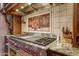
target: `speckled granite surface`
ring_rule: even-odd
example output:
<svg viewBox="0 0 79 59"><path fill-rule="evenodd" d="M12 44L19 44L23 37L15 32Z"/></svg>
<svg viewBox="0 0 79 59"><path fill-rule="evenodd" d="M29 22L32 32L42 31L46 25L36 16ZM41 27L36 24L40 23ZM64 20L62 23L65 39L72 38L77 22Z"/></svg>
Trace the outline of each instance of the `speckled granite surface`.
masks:
<svg viewBox="0 0 79 59"><path fill-rule="evenodd" d="M63 45L59 46L56 46L56 44L53 48L52 44L49 48L51 50L58 52L63 53L69 56L79 56L79 48L75 48L67 46L61 46Z"/></svg>

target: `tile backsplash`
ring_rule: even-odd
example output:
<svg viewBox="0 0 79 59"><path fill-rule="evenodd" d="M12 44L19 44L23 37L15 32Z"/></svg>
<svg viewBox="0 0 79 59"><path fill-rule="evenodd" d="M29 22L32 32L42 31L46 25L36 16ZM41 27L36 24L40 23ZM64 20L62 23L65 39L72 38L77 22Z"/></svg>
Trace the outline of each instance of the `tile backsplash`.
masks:
<svg viewBox="0 0 79 59"><path fill-rule="evenodd" d="M63 39L62 32L62 28L67 26L72 33L73 29L73 26L72 28L73 24L73 20L72 22L73 18L73 4L71 3L66 3L68 4L63 4L58 6L52 7L48 9L42 9L44 10L40 9L40 10L28 15L24 16L23 15L23 20L27 21L26 22L26 24L22 24L22 32L27 32L28 30L27 31L28 28L27 23L28 25L27 19L28 21L28 16L32 16L36 14L37 15L43 13L50 12L51 16L50 17L51 21L50 22L51 26L49 27L51 27L51 31L50 32L58 36L60 36L61 39Z"/></svg>

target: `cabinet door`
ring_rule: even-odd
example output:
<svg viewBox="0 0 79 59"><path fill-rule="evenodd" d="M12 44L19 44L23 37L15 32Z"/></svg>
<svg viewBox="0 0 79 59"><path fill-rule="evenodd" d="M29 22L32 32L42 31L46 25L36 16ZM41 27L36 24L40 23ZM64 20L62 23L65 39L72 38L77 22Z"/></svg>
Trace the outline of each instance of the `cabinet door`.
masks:
<svg viewBox="0 0 79 59"><path fill-rule="evenodd" d="M14 50L10 48L10 56L16 56L16 51L14 51Z"/></svg>
<svg viewBox="0 0 79 59"><path fill-rule="evenodd" d="M79 3L75 3L77 4L74 4L74 12L73 25L73 47L79 48Z"/></svg>
<svg viewBox="0 0 79 59"><path fill-rule="evenodd" d="M21 16L13 16L13 34L21 34Z"/></svg>
<svg viewBox="0 0 79 59"><path fill-rule="evenodd" d="M77 17L76 21L77 27L76 27L78 35L79 33L79 4L77 4L77 11L76 9L77 15L76 13Z"/></svg>
<svg viewBox="0 0 79 59"><path fill-rule="evenodd" d="M47 55L50 56L66 56L68 55L55 51L51 50L47 50Z"/></svg>

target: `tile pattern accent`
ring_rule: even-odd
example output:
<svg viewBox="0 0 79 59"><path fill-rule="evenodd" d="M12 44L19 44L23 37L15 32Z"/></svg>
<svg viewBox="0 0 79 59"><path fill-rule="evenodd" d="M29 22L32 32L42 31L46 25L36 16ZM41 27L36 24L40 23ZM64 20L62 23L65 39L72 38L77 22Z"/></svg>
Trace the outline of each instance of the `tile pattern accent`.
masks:
<svg viewBox="0 0 79 59"><path fill-rule="evenodd" d="M63 40L62 33L62 27L68 26L67 27L71 30L69 31L73 31L73 26L72 28L73 24L72 26L73 20L72 22L73 18L73 4L69 3L61 5L53 7L52 7L48 9L43 9L45 10L41 9L40 10L35 12L32 14L24 16L23 19L26 20L26 24L22 24L23 26L22 27L23 29L22 30L23 32L27 32L27 27L28 29L27 24L28 24L27 21L28 17L27 19L28 16L32 16L36 14L37 15L42 13L49 12L51 13L51 22L50 20L51 24L51 31L52 33L57 35L58 36L60 35L60 38ZM59 38L59 37L58 37L58 38Z"/></svg>

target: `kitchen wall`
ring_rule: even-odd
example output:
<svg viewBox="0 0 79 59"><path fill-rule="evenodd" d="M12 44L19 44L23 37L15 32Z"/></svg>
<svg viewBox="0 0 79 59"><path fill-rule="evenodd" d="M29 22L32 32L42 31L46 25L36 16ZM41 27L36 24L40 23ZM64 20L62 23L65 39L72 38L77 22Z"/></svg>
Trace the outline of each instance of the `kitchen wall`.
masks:
<svg viewBox="0 0 79 59"><path fill-rule="evenodd" d="M9 33L8 28L8 26L5 20L5 16L4 15L0 13L0 55L3 55L4 54L3 49L4 51L4 36L8 34Z"/></svg>
<svg viewBox="0 0 79 59"><path fill-rule="evenodd" d="M57 36L59 40L59 35L61 39L63 39L62 34L62 27L66 27L66 26L70 29L71 33L73 31L72 27L73 29L73 23L72 25L73 21L72 22L73 18L73 4L62 4L64 5L55 6L50 8L44 9L40 9L39 11L35 11L34 13L24 16L23 17L22 19L26 22L24 25L22 22L22 34L24 32L28 32L27 28L28 30L28 28L27 24L28 24L27 20L28 22L28 17L36 15L45 13L49 12L51 14L50 18L51 22L50 20L51 28L50 32L57 35Z"/></svg>
<svg viewBox="0 0 79 59"><path fill-rule="evenodd" d="M52 33L57 34L59 38L59 35L62 40L60 41L65 42L63 38L62 29L62 27L68 27L72 33L73 29L73 4L63 4L65 5L61 5L53 8L52 13Z"/></svg>

